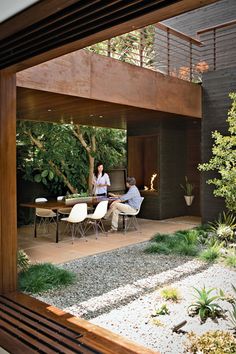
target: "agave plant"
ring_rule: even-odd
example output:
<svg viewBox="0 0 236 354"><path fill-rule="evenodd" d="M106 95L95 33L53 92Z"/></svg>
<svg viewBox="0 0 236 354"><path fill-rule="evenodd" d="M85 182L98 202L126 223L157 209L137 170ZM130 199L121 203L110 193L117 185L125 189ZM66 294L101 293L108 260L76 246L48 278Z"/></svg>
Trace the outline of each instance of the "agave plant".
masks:
<svg viewBox="0 0 236 354"><path fill-rule="evenodd" d="M227 213L223 212L215 222L209 223L210 227L211 230L221 239L227 242L235 237L234 236L234 231L236 228L236 217L231 213Z"/></svg>
<svg viewBox="0 0 236 354"><path fill-rule="evenodd" d="M205 286L200 290L194 287L194 289L197 294L193 296L196 298L196 302L195 302L188 307L189 311L189 315L199 315L202 323L203 322L209 317L214 318L215 318L221 314L223 310L222 310L221 306L214 302L215 300L219 299L219 295L211 296L211 293L216 289L214 288L207 290L206 290Z"/></svg>
<svg viewBox="0 0 236 354"><path fill-rule="evenodd" d="M232 307L232 311L229 312L230 317L229 320L231 324L231 328L235 333L236 331L236 303L234 302L235 303L231 303ZM236 295L236 287L232 284L233 289Z"/></svg>

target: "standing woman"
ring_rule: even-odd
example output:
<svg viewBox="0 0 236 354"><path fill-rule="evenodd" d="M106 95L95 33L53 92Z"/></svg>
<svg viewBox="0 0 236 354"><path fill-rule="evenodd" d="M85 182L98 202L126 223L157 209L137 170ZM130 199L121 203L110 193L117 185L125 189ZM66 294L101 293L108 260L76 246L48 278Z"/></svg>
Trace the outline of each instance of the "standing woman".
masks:
<svg viewBox="0 0 236 354"><path fill-rule="evenodd" d="M107 186L110 186L110 180L108 174L104 172L104 168L102 163L100 162L99 162L96 167L96 171L95 171L93 180L94 190L94 195L99 196L107 196Z"/></svg>

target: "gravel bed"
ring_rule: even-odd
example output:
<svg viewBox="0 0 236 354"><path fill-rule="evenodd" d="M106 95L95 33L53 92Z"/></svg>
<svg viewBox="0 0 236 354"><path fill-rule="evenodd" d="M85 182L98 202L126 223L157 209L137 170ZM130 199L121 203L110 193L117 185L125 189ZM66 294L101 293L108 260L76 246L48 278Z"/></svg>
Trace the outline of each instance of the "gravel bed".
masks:
<svg viewBox="0 0 236 354"><path fill-rule="evenodd" d="M162 284L165 284L199 270L205 267L204 264L189 257L185 257L169 256L153 254L147 254L143 252L149 242L145 242L108 252L102 253L65 263L61 265L62 268L70 270L77 274L77 279L76 283L63 289L55 290L36 296L39 299L53 305L63 309L75 315L88 319L98 316L122 305L126 304L144 294L151 291ZM190 263L186 267L186 262Z"/></svg>
<svg viewBox="0 0 236 354"><path fill-rule="evenodd" d="M198 274L190 275L178 281L173 282L171 285L179 289L182 295L180 302L176 304L169 301L165 301L161 298L159 289L149 294L142 296L125 306L113 310L108 313L91 320L91 322L106 328L138 343L164 354L180 354L184 353L184 342L186 342L186 334L182 334L172 333L171 327L187 319L187 323L182 329L187 332L192 331L201 334L209 330L219 330L217 329L229 330L229 322L225 319L219 318L218 323L208 319L204 324L200 324L199 317L189 317L187 313L187 309L194 299L192 286L201 288L205 285L207 289L216 287L222 289L226 292L234 295L231 284L236 284L236 272L223 267L222 265L213 265L207 269L200 271ZM157 317L161 322L160 326L154 325L151 315L155 309L159 308L165 302L170 310L170 315L166 315ZM230 309L230 304L221 301L220 304L225 310Z"/></svg>

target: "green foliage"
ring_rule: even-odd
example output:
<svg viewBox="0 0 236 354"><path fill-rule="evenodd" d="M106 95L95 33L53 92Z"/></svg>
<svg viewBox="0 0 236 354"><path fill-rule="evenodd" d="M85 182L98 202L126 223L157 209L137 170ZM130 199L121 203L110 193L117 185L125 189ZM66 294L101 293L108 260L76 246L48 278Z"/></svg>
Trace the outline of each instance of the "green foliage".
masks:
<svg viewBox="0 0 236 354"><path fill-rule="evenodd" d="M198 240L199 235L199 231L195 229L190 230L177 231L175 234L158 234L154 236L151 243L145 250L146 254L147 253L173 254L182 255L193 256L197 255L199 251L198 246L199 241Z"/></svg>
<svg viewBox="0 0 236 354"><path fill-rule="evenodd" d="M224 213L220 214L218 220L215 221L211 223L209 223L210 227L210 230L214 232L217 236L218 238L227 242L233 239L234 237L234 231L236 227L236 218L233 214L229 212L228 213L222 212Z"/></svg>
<svg viewBox="0 0 236 354"><path fill-rule="evenodd" d="M156 54L154 49L155 31L155 27L152 25L144 28L140 30L135 30L131 32L110 39L93 45L86 48L94 53L108 56L108 50L110 57L117 59L121 61L136 65L140 65L140 42L142 37L142 67L152 67L154 63Z"/></svg>
<svg viewBox="0 0 236 354"><path fill-rule="evenodd" d="M229 319L232 331L233 330L236 334L236 301L235 301L231 303L232 307L232 311L229 312L230 319ZM236 295L236 288L232 283L232 287L234 291L235 295Z"/></svg>
<svg viewBox="0 0 236 354"><path fill-rule="evenodd" d="M188 335L188 339L190 343L186 345L187 352L195 354L199 353L206 354L231 354L236 353L236 339L231 333L224 331L219 330L215 331L209 331L198 337L195 333L191 332Z"/></svg>
<svg viewBox="0 0 236 354"><path fill-rule="evenodd" d="M20 290L25 292L34 294L35 293L39 293L44 292L51 289L69 285L75 281L75 274L66 270L57 267L52 264L48 263L44 263L40 264L32 265L24 272L20 272L18 280Z"/></svg>
<svg viewBox="0 0 236 354"><path fill-rule="evenodd" d="M162 304L160 308L156 309L152 315L150 316L153 317L157 317L157 316L169 314L170 312L166 304Z"/></svg>
<svg viewBox="0 0 236 354"><path fill-rule="evenodd" d="M17 255L17 268L19 272L24 272L29 268L30 262L30 261L26 253L22 250L18 250Z"/></svg>
<svg viewBox="0 0 236 354"><path fill-rule="evenodd" d="M78 191L87 191L88 187L88 181L89 167L88 156L86 151L74 133L75 129L75 125L71 124L65 124L43 123L24 121L17 121L17 166L23 173L23 178L29 181L33 181L44 184L50 191L56 194L60 194L69 187L66 181ZM105 170L125 165L126 157L126 136L124 130L79 126L85 141L88 145L93 134L96 136L96 152L93 154L96 160L104 161Z"/></svg>
<svg viewBox="0 0 236 354"><path fill-rule="evenodd" d="M198 294L194 295L195 299L196 297L196 301L188 307L189 313L189 315L193 316L195 315L199 315L202 322L204 322L208 317L212 318L216 318L218 316L222 313L222 308L215 302L214 301L218 299L219 299L219 295L211 296L211 293L215 290L214 288L207 290L206 290L205 286L200 290L194 287L195 292Z"/></svg>
<svg viewBox="0 0 236 354"><path fill-rule="evenodd" d="M225 264L230 267L235 268L236 268L236 253L234 250L233 252L228 254L225 258Z"/></svg>
<svg viewBox="0 0 236 354"><path fill-rule="evenodd" d="M219 243L218 241L214 241L216 242L211 246L210 246L206 249L202 251L199 255L200 259L201 259L208 262L212 262L219 258L221 253L221 250L223 246L223 243Z"/></svg>
<svg viewBox="0 0 236 354"><path fill-rule="evenodd" d="M161 292L161 296L166 300L171 300L175 302L177 302L181 299L181 295L178 289L170 287L166 288L164 288Z"/></svg>
<svg viewBox="0 0 236 354"><path fill-rule="evenodd" d="M184 191L185 194L183 195L187 196L191 196L193 195L193 191L195 187L194 184L190 183L188 180L187 176L185 176L185 185L181 184L180 185L180 186Z"/></svg>
<svg viewBox="0 0 236 354"><path fill-rule="evenodd" d="M236 93L232 93L229 95L232 100L232 106L228 113L228 117L227 121L229 125L228 130L229 134L225 136L220 133L221 132L216 131L211 134L214 140L212 151L212 157L209 162L205 163L199 165L199 170L204 171L216 171L219 177L212 178L207 181L208 184L213 184L215 187L214 192L214 196L221 197L225 199L226 206L231 212L236 212Z"/></svg>

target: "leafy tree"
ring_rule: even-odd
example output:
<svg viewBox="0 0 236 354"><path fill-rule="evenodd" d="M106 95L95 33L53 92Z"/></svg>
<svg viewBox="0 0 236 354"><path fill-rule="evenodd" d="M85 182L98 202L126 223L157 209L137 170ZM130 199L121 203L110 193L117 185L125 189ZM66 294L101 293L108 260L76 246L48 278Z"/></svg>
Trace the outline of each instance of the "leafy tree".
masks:
<svg viewBox="0 0 236 354"><path fill-rule="evenodd" d="M204 163L199 165L199 170L204 171L218 171L218 177L208 180L207 183L215 185L214 196L219 197L223 197L225 200L226 206L231 212L236 212L236 93L232 93L229 95L232 100L232 106L228 113L228 117L227 121L229 125L228 131L229 135L225 136L217 131L213 132L212 135L214 141L212 149L212 157L208 163Z"/></svg>
<svg viewBox="0 0 236 354"><path fill-rule="evenodd" d="M23 177L27 180L40 182L47 186L49 190L55 193L61 193L65 187L71 192L86 191L91 183L91 174L93 171L95 159L103 161L106 168L113 168L125 164L125 132L120 130L112 129L90 127L68 124L40 123L25 121L19 121L17 127L17 139L18 167L23 173Z"/></svg>

